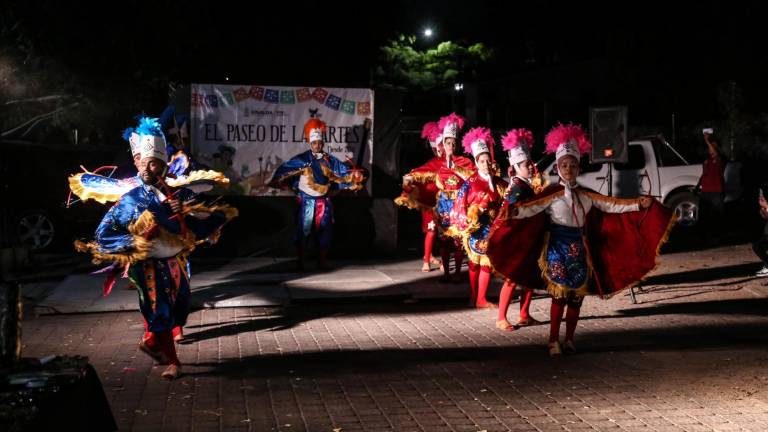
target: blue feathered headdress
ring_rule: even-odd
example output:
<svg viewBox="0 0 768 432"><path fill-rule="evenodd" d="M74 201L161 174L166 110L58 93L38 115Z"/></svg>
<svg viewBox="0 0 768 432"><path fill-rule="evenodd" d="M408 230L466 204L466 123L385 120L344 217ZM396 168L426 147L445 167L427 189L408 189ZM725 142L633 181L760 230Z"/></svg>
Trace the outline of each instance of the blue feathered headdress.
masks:
<svg viewBox="0 0 768 432"><path fill-rule="evenodd" d="M132 131L141 136L145 135L149 135L156 136L165 138L161 126L157 118L152 118L145 116L141 116L139 119L139 125Z"/></svg>

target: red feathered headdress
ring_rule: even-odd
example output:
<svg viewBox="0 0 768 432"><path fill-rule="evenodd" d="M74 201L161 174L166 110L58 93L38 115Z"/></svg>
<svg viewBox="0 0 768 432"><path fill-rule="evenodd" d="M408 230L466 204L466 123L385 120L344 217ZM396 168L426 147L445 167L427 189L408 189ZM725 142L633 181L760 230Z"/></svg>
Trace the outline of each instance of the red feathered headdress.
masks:
<svg viewBox="0 0 768 432"><path fill-rule="evenodd" d="M316 118L312 118L306 122L304 126L304 138L307 142L311 142L319 139L324 141L324 137L326 130L326 123Z"/></svg>

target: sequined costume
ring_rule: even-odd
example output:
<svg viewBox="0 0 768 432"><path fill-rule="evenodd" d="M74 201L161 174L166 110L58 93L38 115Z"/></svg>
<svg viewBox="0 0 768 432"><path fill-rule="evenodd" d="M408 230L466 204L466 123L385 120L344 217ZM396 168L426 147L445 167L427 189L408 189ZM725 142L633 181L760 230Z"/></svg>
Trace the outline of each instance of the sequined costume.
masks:
<svg viewBox="0 0 768 432"><path fill-rule="evenodd" d="M355 179L348 166L336 158L326 153L316 154L309 150L290 159L277 168L273 176L273 182L277 184L288 184L296 192L298 207L296 216L297 224L295 235L295 244L302 248L310 234L316 235L316 241L320 250L326 250L330 247L333 222L333 208L330 196L333 192L341 189L356 190L362 189L362 179Z"/></svg>
<svg viewBox="0 0 768 432"><path fill-rule="evenodd" d="M88 243L76 242L78 250L91 253L96 262L111 262L128 267L128 276L139 292L140 308L150 332L170 331L174 326L181 326L186 322L190 294L189 275L186 257L198 244L206 241L215 242L224 223L237 214L237 210L226 206L207 206L203 204L190 204L181 224L164 202L166 195L156 187L142 184L122 196L119 200L105 215L96 231L95 240ZM195 194L187 189L178 188L175 197L185 202L194 202ZM202 212L210 215L205 219L199 219L191 215Z"/></svg>
<svg viewBox="0 0 768 432"><path fill-rule="evenodd" d="M496 270L509 279L530 287L545 287L553 298L550 310L550 331L548 349L551 356L562 354L558 331L566 308L566 333L564 343L566 353L575 353L574 336L584 295L598 295L603 298L612 296L640 280L654 267L660 246L665 241L674 221L671 211L649 198L628 200L607 197L579 187L576 180L580 155L589 152L591 144L581 126L559 124L545 136L546 150L555 154L561 180L559 184L551 185L533 199L505 209L492 227L487 253ZM514 240L515 248L508 247ZM641 203L648 207L641 210Z"/></svg>

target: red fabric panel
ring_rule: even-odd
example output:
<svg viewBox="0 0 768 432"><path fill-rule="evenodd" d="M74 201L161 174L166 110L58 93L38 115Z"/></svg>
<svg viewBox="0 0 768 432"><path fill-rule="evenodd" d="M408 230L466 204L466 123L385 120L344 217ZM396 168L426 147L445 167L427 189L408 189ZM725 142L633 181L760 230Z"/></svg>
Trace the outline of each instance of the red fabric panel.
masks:
<svg viewBox="0 0 768 432"><path fill-rule="evenodd" d="M547 224L547 215L543 212L530 218L520 219L506 219L506 211L503 211L494 223L488 241L487 254L495 270L508 279L524 286L534 288L543 287L543 282L538 264L538 259L543 246L544 235Z"/></svg>
<svg viewBox="0 0 768 432"><path fill-rule="evenodd" d="M607 295L618 292L641 279L655 267L657 248L665 235L673 214L671 210L654 201L650 208L634 212L615 214L604 213L594 208L589 212L587 224L587 243L592 259L594 269L599 279L603 293ZM595 294L600 293L594 283L590 285L590 291Z"/></svg>

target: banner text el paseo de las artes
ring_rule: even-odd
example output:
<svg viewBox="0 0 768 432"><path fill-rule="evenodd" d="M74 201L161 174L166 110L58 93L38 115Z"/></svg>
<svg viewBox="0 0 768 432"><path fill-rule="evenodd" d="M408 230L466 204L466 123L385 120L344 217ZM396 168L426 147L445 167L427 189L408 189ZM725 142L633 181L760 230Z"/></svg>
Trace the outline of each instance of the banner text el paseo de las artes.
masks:
<svg viewBox="0 0 768 432"><path fill-rule="evenodd" d="M303 137L303 126L313 114L327 124L325 151L348 164L364 167L371 171L373 148L373 114L374 92L370 89L347 88L249 86L210 84L191 84L191 144L193 156L199 164L224 173L231 180L227 193L256 196L291 195L291 191L270 188L268 184L276 168L285 161L309 148ZM359 194L366 195L370 190L370 178L364 191Z"/></svg>

